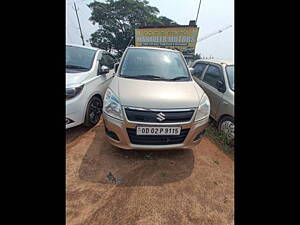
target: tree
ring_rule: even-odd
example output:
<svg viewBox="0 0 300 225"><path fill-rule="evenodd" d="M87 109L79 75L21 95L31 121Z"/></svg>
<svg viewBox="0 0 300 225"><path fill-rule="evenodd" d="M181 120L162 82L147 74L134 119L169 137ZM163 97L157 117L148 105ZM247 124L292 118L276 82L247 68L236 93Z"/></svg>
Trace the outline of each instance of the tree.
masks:
<svg viewBox="0 0 300 225"><path fill-rule="evenodd" d="M177 26L178 24L174 21L164 16L160 16L159 18L158 16L159 22L160 22L162 26Z"/></svg>
<svg viewBox="0 0 300 225"><path fill-rule="evenodd" d="M134 30L142 26L174 26L178 25L175 21L163 16L158 17L159 10L156 7L150 6L148 1L144 0L106 0L106 2L91 2L88 6L92 11L89 19L94 24L99 23L99 29L91 35L90 44L94 47L102 48L106 50L115 49L121 54L126 48L130 40L134 35Z"/></svg>

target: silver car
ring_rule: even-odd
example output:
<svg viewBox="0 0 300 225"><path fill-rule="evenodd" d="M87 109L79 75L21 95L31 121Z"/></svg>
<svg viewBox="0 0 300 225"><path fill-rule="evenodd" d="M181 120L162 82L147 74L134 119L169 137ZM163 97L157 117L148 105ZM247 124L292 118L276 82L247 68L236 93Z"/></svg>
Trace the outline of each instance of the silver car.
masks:
<svg viewBox="0 0 300 225"><path fill-rule="evenodd" d="M224 132L229 140L234 139L234 64L232 61L218 60L214 59L206 60L201 59L195 61L191 66L192 74L194 79L205 92L208 96L211 104L211 111L210 115L217 123L218 129Z"/></svg>
<svg viewBox="0 0 300 225"><path fill-rule="evenodd" d="M209 121L210 107L209 99L202 89L192 78L184 59L183 55L178 51L160 48L140 47L129 47L124 53L121 60L120 65L116 64L115 69L116 73L105 95L103 105L103 116L107 141L116 146L123 149L146 149L150 150L167 149L190 149L201 141Z"/></svg>

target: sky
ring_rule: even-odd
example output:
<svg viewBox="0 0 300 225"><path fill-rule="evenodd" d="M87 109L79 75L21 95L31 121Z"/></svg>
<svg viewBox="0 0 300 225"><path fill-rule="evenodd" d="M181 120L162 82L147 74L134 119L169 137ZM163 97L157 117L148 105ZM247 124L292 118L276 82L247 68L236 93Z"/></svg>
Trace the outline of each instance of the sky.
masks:
<svg viewBox="0 0 300 225"><path fill-rule="evenodd" d="M195 52L200 54L205 57L211 57L222 59L234 59L234 0L201 0L201 4L197 24L199 31L198 40L217 31L230 25L232 25L232 27L197 43ZM90 35L98 29L98 24L94 25L87 19L90 17L91 11L86 5L95 0L66 0L66 42L72 44L82 44L80 33L73 2L75 1L78 9L78 14L86 46L91 45L85 41L90 38ZM150 5L158 8L160 12L158 16L165 16L175 21L181 25L188 25L190 20L195 20L200 0L148 0ZM104 0L99 1L104 3Z"/></svg>

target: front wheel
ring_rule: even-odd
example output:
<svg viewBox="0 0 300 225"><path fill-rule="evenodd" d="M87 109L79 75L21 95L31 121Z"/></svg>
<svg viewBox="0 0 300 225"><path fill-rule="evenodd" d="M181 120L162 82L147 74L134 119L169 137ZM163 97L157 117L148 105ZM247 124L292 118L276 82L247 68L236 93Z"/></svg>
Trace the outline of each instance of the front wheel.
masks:
<svg viewBox="0 0 300 225"><path fill-rule="evenodd" d="M95 96L91 98L87 106L84 123L83 122L83 126L88 127L92 127L96 125L99 121L101 116L102 110L102 102L100 98L96 96Z"/></svg>
<svg viewBox="0 0 300 225"><path fill-rule="evenodd" d="M228 116L224 116L219 122L218 126L218 130L221 132L223 132L228 140L229 141L233 141L234 139L234 119L232 117Z"/></svg>

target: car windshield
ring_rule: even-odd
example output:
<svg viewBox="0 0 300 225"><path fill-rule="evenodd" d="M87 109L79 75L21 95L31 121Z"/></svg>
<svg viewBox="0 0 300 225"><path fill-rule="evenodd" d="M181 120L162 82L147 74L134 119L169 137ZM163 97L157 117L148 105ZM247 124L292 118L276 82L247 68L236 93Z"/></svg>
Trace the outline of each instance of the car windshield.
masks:
<svg viewBox="0 0 300 225"><path fill-rule="evenodd" d="M133 48L129 48L126 54L123 62L121 66L120 77L123 77L135 79L152 80L175 81L190 81L191 79L188 70L181 53L169 51L152 49Z"/></svg>
<svg viewBox="0 0 300 225"><path fill-rule="evenodd" d="M226 66L226 71L230 87L234 92L234 65L229 65L231 66Z"/></svg>
<svg viewBox="0 0 300 225"><path fill-rule="evenodd" d="M78 47L72 46L66 46L66 68L68 69L84 71L87 71L91 69L96 52L96 50Z"/></svg>

